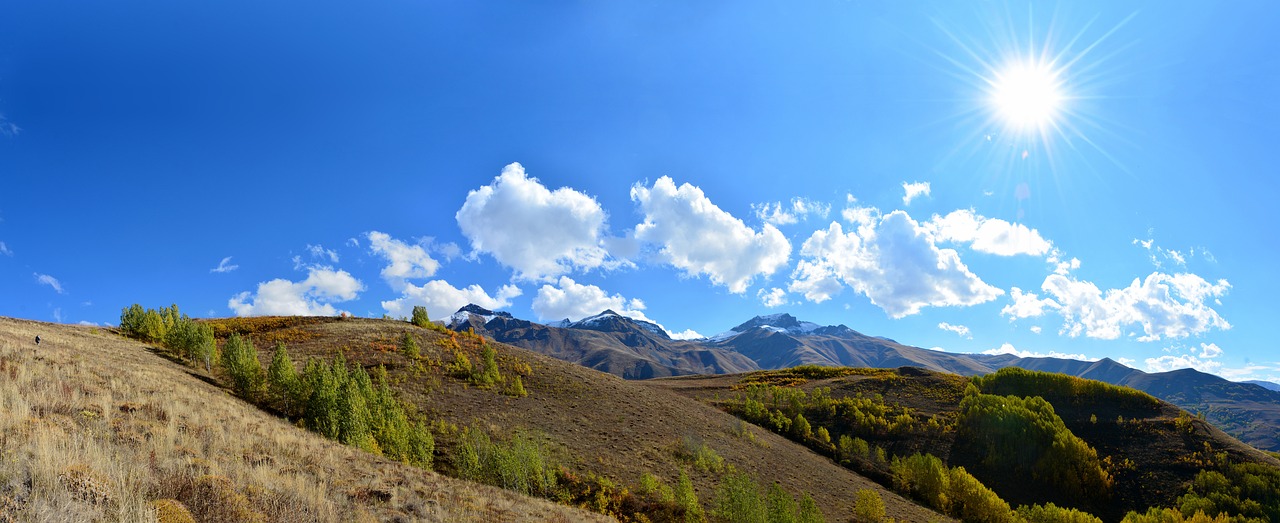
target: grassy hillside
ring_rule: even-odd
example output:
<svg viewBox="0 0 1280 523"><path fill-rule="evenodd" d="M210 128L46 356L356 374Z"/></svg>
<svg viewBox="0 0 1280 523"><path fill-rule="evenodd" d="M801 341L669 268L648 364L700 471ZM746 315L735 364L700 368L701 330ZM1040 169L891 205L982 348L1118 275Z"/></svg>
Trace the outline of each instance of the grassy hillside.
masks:
<svg viewBox="0 0 1280 523"><path fill-rule="evenodd" d="M1190 507L1189 517L1197 510L1231 511L1229 497L1252 497L1257 503L1236 513L1271 521L1280 505L1280 494L1266 492L1280 486L1280 461L1231 437L1199 419L1139 391L1058 374L1034 373L1011 368L978 380L918 369L863 369L811 367L728 376L690 377L656 380L651 385L681 393L719 407L789 437L889 485L895 485L928 504L960 516L967 508L955 498L974 493L948 490L939 475L948 467L961 467L1011 506L1052 504L1084 510L1108 521L1120 521L1128 511L1146 512L1149 507ZM906 458L919 454L936 456L942 468ZM1245 479L1216 482L1203 479L1205 473ZM1008 518L970 516L963 519L1005 522ZM1219 505L1206 508L1197 503L1216 496Z"/></svg>
<svg viewBox="0 0 1280 523"><path fill-rule="evenodd" d="M308 360L332 360L338 355L375 373L382 367L398 397L438 426L436 468L449 474L467 475L467 467L459 461L468 442L466 434L481 431L494 442L519 437L538 441L545 459L563 465L569 479L604 478L597 481L618 491L643 492L648 481L675 487L682 472L688 474L704 512L711 514L725 504L716 499L734 479L744 475L763 489L775 484L795 501L810 495L829 521L847 520L860 490L875 492L883 500L888 515L904 521L945 521L949 520L787 439L747 425L714 407L661 388L649 386L471 335L386 320L254 318L210 321L221 338L235 331L255 343L264 368L269 362L271 344L283 340L299 369ZM494 349L498 379L490 384L457 371L461 355L477 370L486 346ZM417 359L406 356L400 348L406 334L413 338L420 351ZM525 395L513 394L510 387L518 375ZM568 502L589 505L605 502L575 497Z"/></svg>
<svg viewBox="0 0 1280 523"><path fill-rule="evenodd" d="M400 464L314 435L238 400L197 372L159 357L138 343L100 329L0 318L0 505L0 521L155 521L157 516L188 512L197 521L508 521L589 521L604 517ZM37 334L44 340L38 348L33 341Z"/></svg>

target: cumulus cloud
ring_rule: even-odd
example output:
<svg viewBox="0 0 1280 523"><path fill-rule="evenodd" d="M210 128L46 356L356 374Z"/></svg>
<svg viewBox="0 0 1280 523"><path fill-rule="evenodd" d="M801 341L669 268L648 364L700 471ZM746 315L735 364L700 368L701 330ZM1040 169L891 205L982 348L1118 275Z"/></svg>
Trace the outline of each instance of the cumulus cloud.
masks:
<svg viewBox="0 0 1280 523"><path fill-rule="evenodd" d="M225 273L233 271L240 267L237 265L231 264L232 257L228 256L223 258L220 262L217 267L210 269L210 273Z"/></svg>
<svg viewBox="0 0 1280 523"><path fill-rule="evenodd" d="M598 286L579 283L566 276L562 276L555 284L545 284L540 287L532 305L535 314L544 320L568 319L574 321L597 314L607 309L633 319L653 323L663 330L673 339L694 339L706 337L691 329L680 332L675 332L647 317L643 311L646 307L643 301L636 298L628 299L617 293L611 295Z"/></svg>
<svg viewBox="0 0 1280 523"><path fill-rule="evenodd" d="M388 265L382 269L380 273L383 279L395 290L399 292L406 289L408 279L428 278L434 275L441 265L427 253L422 245L411 245L378 231L372 231L364 234L369 243L370 251L388 261Z"/></svg>
<svg viewBox="0 0 1280 523"><path fill-rule="evenodd" d="M660 246L659 256L666 262L692 276L705 275L715 284L724 286L737 295L744 293L756 276L769 276L787 264L791 249L790 243L775 226L766 223L758 233L712 203L699 188L687 183L677 187L671 178L663 176L650 188L637 184L631 188L631 200L638 202L644 215L644 221L635 227L634 238Z"/></svg>
<svg viewBox="0 0 1280 523"><path fill-rule="evenodd" d="M562 276L555 284L544 284L539 290L532 304L533 311L543 320L553 320L567 318L574 321L597 314L608 308L621 315L644 321L651 321L643 312L645 305L641 299L627 299L619 294L610 295L597 285L581 284L566 276Z"/></svg>
<svg viewBox="0 0 1280 523"><path fill-rule="evenodd" d="M1052 299L1040 299L1034 292L1025 292L1017 287L1011 287L1010 294L1012 303L1006 306L1001 310L1001 314L1009 316L1011 320L1032 317L1038 317L1044 314L1046 309L1054 310L1062 307Z"/></svg>
<svg viewBox="0 0 1280 523"><path fill-rule="evenodd" d="M544 280L568 273L574 269L589 269L608 265L607 253L602 244L605 228L606 214L594 198L566 187L550 191L535 178L530 178L518 162L506 166L491 184L469 192L463 205L455 215L457 223L470 243L473 254L482 253L490 254L501 264L514 270L516 278L527 280Z"/></svg>
<svg viewBox="0 0 1280 523"><path fill-rule="evenodd" d="M930 196L931 192L931 187L929 182L903 182L902 186L904 190L903 205L908 207L915 198L921 196Z"/></svg>
<svg viewBox="0 0 1280 523"><path fill-rule="evenodd" d="M797 197L792 199L788 205L780 202L753 204L752 209L761 220L777 226L793 224L806 219L811 215L824 219L828 216L830 209L829 205L804 198Z"/></svg>
<svg viewBox="0 0 1280 523"><path fill-rule="evenodd" d="M969 327L962 325L953 325L946 322L938 323L938 329L955 333L959 336L970 339L972 339Z"/></svg>
<svg viewBox="0 0 1280 523"><path fill-rule="evenodd" d="M333 304L354 300L365 288L362 282L345 271L319 266L308 268L308 277L299 283L281 278L259 283L255 292L246 291L233 296L228 302L228 307L238 316L288 315L305 316L332 316L340 312Z"/></svg>
<svg viewBox="0 0 1280 523"><path fill-rule="evenodd" d="M787 304L786 295L786 291L777 287L767 290L761 289L757 292L757 296L765 307L770 308L775 308Z"/></svg>
<svg viewBox="0 0 1280 523"><path fill-rule="evenodd" d="M1197 347L1191 347L1185 350L1180 347L1172 347L1165 349L1172 354L1154 358L1148 358L1144 360L1147 372L1165 372L1179 369L1190 368L1207 373L1218 373L1224 370L1221 362L1216 359L1222 355L1223 351L1214 343L1202 343Z"/></svg>
<svg viewBox="0 0 1280 523"><path fill-rule="evenodd" d="M1049 253L1052 246L1051 242L1042 237L1038 231L1021 224L1008 222L1004 220L982 216L971 210L956 210L944 216L935 215L923 225L940 242L968 244L972 250L1003 256L1026 255L1041 256Z"/></svg>
<svg viewBox="0 0 1280 523"><path fill-rule="evenodd" d="M1023 350L1018 349L1009 343L1004 343L1001 347L981 352L987 355L998 355L1007 354L1022 358L1040 358L1047 357L1088 361L1098 361L1099 358L1094 358L1078 353L1063 353L1056 351L1051 351L1047 353Z"/></svg>
<svg viewBox="0 0 1280 523"><path fill-rule="evenodd" d="M62 285L59 280L52 276L45 274L33 273L37 283L51 287L57 294L63 294L64 292Z"/></svg>
<svg viewBox="0 0 1280 523"><path fill-rule="evenodd" d="M491 310L503 309L510 306L514 298L522 295L522 291L514 285L504 285L491 295L478 285L473 284L464 288L456 288L444 280L432 280L420 286L410 283L406 283L400 298L381 302L382 307L393 317L408 317L414 306L424 306L431 318L439 319L447 317L466 305L472 303Z"/></svg>
<svg viewBox="0 0 1280 523"><path fill-rule="evenodd" d="M668 332L669 337L676 340L688 340L701 339L707 337L691 329L686 329L685 331L679 332Z"/></svg>
<svg viewBox="0 0 1280 523"><path fill-rule="evenodd" d="M847 286L864 295L894 319L918 313L923 307L968 306L990 301L1003 294L1002 290L985 283L963 264L955 250L938 248L929 232L903 211L895 211L880 218L869 212L857 214L859 225L846 234L840 224L833 222L827 229L814 232L801 248L802 259L793 273L789 290L801 294L814 303L826 301Z"/></svg>
<svg viewBox="0 0 1280 523"><path fill-rule="evenodd" d="M1031 332L1036 333L1034 334L1039 334L1042 332L1042 328L1039 326L1033 326L1031 327L1030 328Z"/></svg>
<svg viewBox="0 0 1280 523"><path fill-rule="evenodd" d="M1181 273L1173 275L1157 272L1142 279L1135 278L1128 287L1102 291L1094 283L1059 274L1050 274L1042 285L1042 290L1052 298L1053 308L1065 318L1062 332L1072 337L1081 335L1101 339L1118 339L1127 326L1141 326L1143 334L1138 341L1155 341L1164 338L1179 338L1202 334L1211 329L1230 329L1231 325L1205 302L1224 296L1232 286L1224 279L1212 284L1195 274Z"/></svg>

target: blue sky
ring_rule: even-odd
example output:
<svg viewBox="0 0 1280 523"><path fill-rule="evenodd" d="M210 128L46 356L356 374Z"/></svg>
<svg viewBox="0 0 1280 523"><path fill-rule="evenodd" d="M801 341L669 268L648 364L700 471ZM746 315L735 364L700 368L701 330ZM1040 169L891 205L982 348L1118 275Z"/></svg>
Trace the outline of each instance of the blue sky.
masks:
<svg viewBox="0 0 1280 523"><path fill-rule="evenodd" d="M1270 34L1280 21L1280 8L1269 2L1198 3L828 2L461 2L297 3L11 2L0 8L0 314L48 321L114 323L122 306L178 304L191 315L304 314L402 315L419 303L439 317L470 301L542 321L581 317L607 307L660 323L672 333L712 335L758 314L790 312L804 319L962 353L997 350L1116 358L1146 371L1191 366L1235 379L1280 379L1280 357L1272 350L1277 280L1275 145L1280 137L1280 50Z"/></svg>

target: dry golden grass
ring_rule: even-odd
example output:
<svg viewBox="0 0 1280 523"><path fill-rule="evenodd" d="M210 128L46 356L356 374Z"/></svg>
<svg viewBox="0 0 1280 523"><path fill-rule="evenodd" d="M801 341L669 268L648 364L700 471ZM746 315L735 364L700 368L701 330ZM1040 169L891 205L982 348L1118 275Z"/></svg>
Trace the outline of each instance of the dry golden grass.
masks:
<svg viewBox="0 0 1280 523"><path fill-rule="evenodd" d="M184 521L187 514L195 521L581 521L602 519L596 515L391 462L307 432L260 411L200 379L190 370L153 354L139 344L97 329L0 318L0 521ZM37 334L45 341L37 348L33 340Z"/></svg>

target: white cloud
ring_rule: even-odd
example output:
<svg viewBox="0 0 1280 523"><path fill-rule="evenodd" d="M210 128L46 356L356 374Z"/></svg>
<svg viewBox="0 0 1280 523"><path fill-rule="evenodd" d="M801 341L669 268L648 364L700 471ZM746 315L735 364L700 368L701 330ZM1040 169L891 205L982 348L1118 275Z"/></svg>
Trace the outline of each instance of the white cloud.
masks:
<svg viewBox="0 0 1280 523"><path fill-rule="evenodd" d="M11 257L13 256L13 252L9 248L3 241L0 241L0 254L2 254Z"/></svg>
<svg viewBox="0 0 1280 523"><path fill-rule="evenodd" d="M1142 326L1143 333L1138 341L1155 341L1164 338L1179 338L1201 334L1211 329L1231 329L1230 324L1205 302L1225 295L1231 286L1225 279L1213 284L1194 274L1182 273L1173 275L1157 272L1142 279L1136 279L1126 288L1101 291L1095 284L1059 274L1049 275L1042 285L1042 290L1053 298L1056 311L1064 317L1063 333L1073 337L1083 334L1088 337L1102 339L1118 339L1124 328L1133 325Z"/></svg>
<svg viewBox="0 0 1280 523"><path fill-rule="evenodd" d="M346 242L346 245L352 247L356 247L356 248L360 247L360 243L358 239L353 237L348 239Z"/></svg>
<svg viewBox="0 0 1280 523"><path fill-rule="evenodd" d="M566 187L550 191L535 178L529 178L518 162L506 166L491 184L469 192L463 206L456 212L455 219L470 243L473 253L489 253L501 264L515 270L516 279L535 280L551 279L574 269L589 269L608 265L607 253L602 244L605 228L606 214L594 198Z"/></svg>
<svg viewBox="0 0 1280 523"><path fill-rule="evenodd" d="M970 330L967 326L961 325L953 325L946 322L938 323L938 328L942 330L956 333L957 335L965 338L972 339Z"/></svg>
<svg viewBox="0 0 1280 523"><path fill-rule="evenodd" d="M1136 363L1137 363L1135 359L1121 357L1116 359L1117 362L1123 365L1133 368Z"/></svg>
<svg viewBox="0 0 1280 523"><path fill-rule="evenodd" d="M1042 327L1038 326L1034 326L1030 327L1031 332L1035 333L1036 334L1041 334L1042 332Z"/></svg>
<svg viewBox="0 0 1280 523"><path fill-rule="evenodd" d="M223 258L220 262L217 267L210 269L210 273L225 273L233 271L239 268L239 266L231 264L232 257L228 256Z"/></svg>
<svg viewBox="0 0 1280 523"><path fill-rule="evenodd" d="M59 280L52 276L44 274L35 273L34 276L36 280L39 284L48 285L59 294L63 294L64 292L62 285Z"/></svg>
<svg viewBox="0 0 1280 523"><path fill-rule="evenodd" d="M1216 358L1222 355L1223 350L1213 343L1201 343L1201 352L1199 356L1201 358Z"/></svg>
<svg viewBox="0 0 1280 523"><path fill-rule="evenodd" d="M689 340L705 338L705 336L691 329L687 329L682 332L667 332L672 339L679 340Z"/></svg>
<svg viewBox="0 0 1280 523"><path fill-rule="evenodd" d="M806 219L811 215L824 219L828 216L830 209L829 205L804 198L792 198L789 205L785 205L781 202L753 204L752 209L761 220L778 226L792 224Z"/></svg>
<svg viewBox="0 0 1280 523"><path fill-rule="evenodd" d="M761 289L757 292L757 296L765 307L770 308L776 308L787 304L786 291L776 287L769 290Z"/></svg>
<svg viewBox="0 0 1280 523"><path fill-rule="evenodd" d="M421 286L406 282L400 298L381 302L382 307L393 317L408 317L414 306L424 306L432 319L446 318L461 308L472 303L491 310L496 310L509 307L512 299L521 295L522 291L514 285L503 285L492 297L478 285L473 284L461 289L454 287L444 280L432 280Z"/></svg>
<svg viewBox="0 0 1280 523"><path fill-rule="evenodd" d="M581 284L566 276L562 276L555 285L547 284L542 285L532 303L532 309L542 320L555 320L567 318L574 321L597 314L608 308L621 315L644 321L650 321L643 312L645 305L641 299L627 299L619 294L610 295L600 287L593 285Z"/></svg>
<svg viewBox="0 0 1280 523"><path fill-rule="evenodd" d="M330 249L326 249L321 245L314 245L308 244L306 248L313 258L326 259L332 263L339 263L339 254L334 250Z"/></svg>
<svg viewBox="0 0 1280 523"><path fill-rule="evenodd" d="M63 323L64 319L62 313L61 307L57 307L53 309L53 315L55 322L59 323Z"/></svg>
<svg viewBox="0 0 1280 523"><path fill-rule="evenodd" d="M1078 360L1085 361L1098 361L1099 358L1094 358L1078 353L1063 353L1056 351L1051 351L1047 353L1023 350L1018 349L1009 343L1004 343L1001 347L984 351L981 353L988 355L996 355L1007 354L1016 356L1020 358L1041 358L1046 357Z"/></svg>
<svg viewBox="0 0 1280 523"><path fill-rule="evenodd" d="M233 296L228 302L228 307L238 316L288 315L309 316L331 316L340 313L332 304L354 300L365 287L360 281L345 271L319 266L309 268L307 278L299 282L277 279L259 283L255 293L246 291Z"/></svg>
<svg viewBox="0 0 1280 523"><path fill-rule="evenodd" d="M933 237L905 212L895 211L880 218L873 218L859 224L855 231L845 233L839 223L833 222L828 229L815 231L801 248L802 259L793 273L789 291L800 293L815 303L827 301L846 285L863 294L894 319L918 313L922 307L969 306L993 300L1004 292L982 281L963 264L955 250L938 248L933 241Z"/></svg>
<svg viewBox="0 0 1280 523"><path fill-rule="evenodd" d="M1179 369L1192 368L1205 373L1215 373L1222 369L1222 364L1218 360L1202 358L1192 354L1181 354L1179 355L1168 355L1157 358L1149 358L1145 359L1146 371L1151 372L1166 372Z"/></svg>
<svg viewBox="0 0 1280 523"><path fill-rule="evenodd" d="M97 323L85 320L81 320L76 323L78 324L76 325L97 327L103 325L101 325Z"/></svg>
<svg viewBox="0 0 1280 523"><path fill-rule="evenodd" d="M380 271L381 276L393 289L399 292L405 290L408 279L428 278L434 275L439 267L439 263L429 255L421 245L410 245L393 238L388 234L377 231L371 231L364 235L368 239L371 252L387 260L389 264Z"/></svg>
<svg viewBox="0 0 1280 523"><path fill-rule="evenodd" d="M903 205L908 207L912 200L920 196L930 196L931 192L931 187L929 182L903 182L902 186L904 190Z"/></svg>
<svg viewBox="0 0 1280 523"><path fill-rule="evenodd" d="M1009 316L1011 320L1032 317L1040 317L1046 309L1056 309L1061 306L1050 298L1040 299L1034 292L1025 292L1017 287L1013 287L1009 290L1012 303L1001 309L1001 314Z"/></svg>
<svg viewBox="0 0 1280 523"><path fill-rule="evenodd" d="M671 178L663 176L650 189L638 184L631 188L631 200L638 202L644 214L644 221L635 228L634 238L661 246L659 254L664 261L684 271L689 276L706 275L714 284L726 286L732 293L743 294L756 276L769 276L786 265L791 251L790 243L773 224L765 224L758 233L712 203L699 188L686 183L677 188Z"/></svg>
<svg viewBox="0 0 1280 523"><path fill-rule="evenodd" d="M642 300L634 298L628 299L617 293L610 295L603 289L595 285L581 284L566 276L562 276L555 284L545 284L540 287L532 305L533 310L540 319L549 320L568 319L574 321L598 314L607 309L626 317L655 324L662 329L673 339L694 339L706 337L690 329L680 332L675 332L647 317L643 311L646 307Z"/></svg>
<svg viewBox="0 0 1280 523"><path fill-rule="evenodd" d="M1003 256L1026 255L1041 256L1050 252L1052 244L1041 236L1038 231L1017 223L1011 223L1004 220L982 216L971 210L964 209L953 211L944 217L935 215L923 226L934 235L937 241L969 244L972 250Z"/></svg>
<svg viewBox="0 0 1280 523"><path fill-rule="evenodd" d="M1193 247L1188 250L1186 254L1177 250L1166 249L1154 243L1154 239L1141 240L1134 238L1132 244L1140 247L1148 252L1149 260L1156 268L1163 268L1166 262L1171 262L1174 267L1186 267L1188 259L1197 257L1197 248ZM1202 247L1199 250L1199 256L1203 259L1210 262L1216 262L1216 258L1206 249Z"/></svg>

